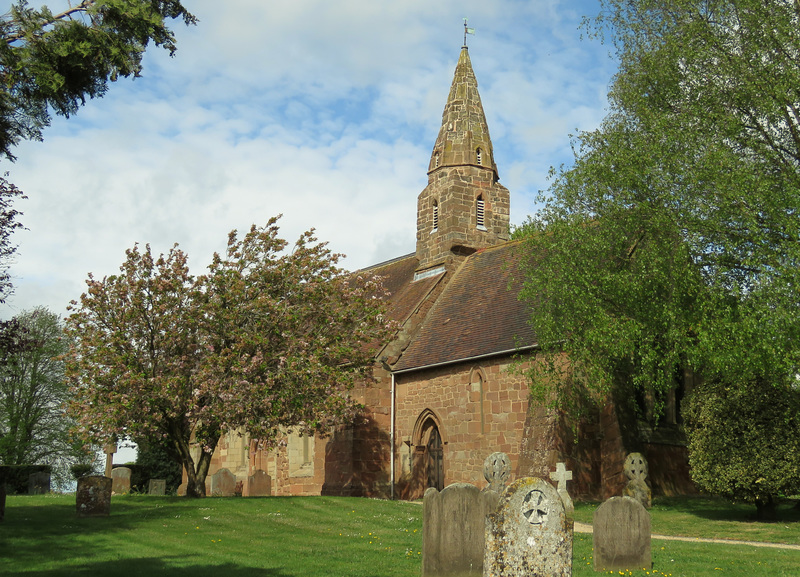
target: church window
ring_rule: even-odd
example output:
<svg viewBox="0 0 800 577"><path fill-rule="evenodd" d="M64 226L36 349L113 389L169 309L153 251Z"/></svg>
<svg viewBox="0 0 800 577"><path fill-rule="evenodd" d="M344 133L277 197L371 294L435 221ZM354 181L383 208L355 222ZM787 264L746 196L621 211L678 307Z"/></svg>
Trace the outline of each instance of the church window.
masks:
<svg viewBox="0 0 800 577"><path fill-rule="evenodd" d="M482 230L486 230L485 223L485 206L484 201L482 195L479 195L476 201L476 225L477 229Z"/></svg>
<svg viewBox="0 0 800 577"><path fill-rule="evenodd" d="M479 147L476 151L476 161L478 165L481 165L482 163L482 151Z"/></svg>
<svg viewBox="0 0 800 577"><path fill-rule="evenodd" d="M433 231L436 231L438 229L439 219L439 208L438 201L434 200L433 203Z"/></svg>

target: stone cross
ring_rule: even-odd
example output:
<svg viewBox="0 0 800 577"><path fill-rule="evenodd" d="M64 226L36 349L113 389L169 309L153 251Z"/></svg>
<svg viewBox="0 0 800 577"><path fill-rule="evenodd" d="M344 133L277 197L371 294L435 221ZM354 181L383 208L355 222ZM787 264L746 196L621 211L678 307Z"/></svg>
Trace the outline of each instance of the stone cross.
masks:
<svg viewBox="0 0 800 577"><path fill-rule="evenodd" d="M637 500L646 508L650 508L652 499L652 494L650 489L645 480L648 473L648 467L647 462L643 455L639 453L631 453L626 458L624 465L624 473L628 477L629 481L623 491L623 496L628 496Z"/></svg>
<svg viewBox="0 0 800 577"><path fill-rule="evenodd" d="M573 479L572 471L567 470L565 463L559 462L556 466L556 471L550 473L550 479L558 483L557 490L559 495L563 501L566 514L569 520L573 517L574 507L566 486L567 482Z"/></svg>
<svg viewBox="0 0 800 577"><path fill-rule="evenodd" d="M105 472L104 476L110 478L112 477L113 459L113 454L117 452L117 447L116 442L108 442L104 447L104 451L106 458Z"/></svg>
<svg viewBox="0 0 800 577"><path fill-rule="evenodd" d="M510 476L511 470L510 460L506 454L501 452L495 452L488 456L485 461L483 470L485 479L489 485L485 490L492 490L499 494L502 493Z"/></svg>

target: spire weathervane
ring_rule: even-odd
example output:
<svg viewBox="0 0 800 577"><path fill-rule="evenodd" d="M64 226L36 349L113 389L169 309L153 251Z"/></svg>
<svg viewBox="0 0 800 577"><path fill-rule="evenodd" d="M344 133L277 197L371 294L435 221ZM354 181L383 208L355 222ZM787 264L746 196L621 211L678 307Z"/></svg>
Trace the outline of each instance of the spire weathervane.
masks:
<svg viewBox="0 0 800 577"><path fill-rule="evenodd" d="M473 28L469 28L467 24L468 20L467 18L463 18L464 22L464 41L463 48L467 48L467 34L471 34L474 35L475 33L475 29Z"/></svg>

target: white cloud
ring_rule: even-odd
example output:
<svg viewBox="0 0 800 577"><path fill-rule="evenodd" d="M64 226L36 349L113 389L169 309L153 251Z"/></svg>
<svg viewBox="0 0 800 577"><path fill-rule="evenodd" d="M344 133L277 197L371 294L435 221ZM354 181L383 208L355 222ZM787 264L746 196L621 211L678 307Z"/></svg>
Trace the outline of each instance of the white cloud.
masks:
<svg viewBox="0 0 800 577"><path fill-rule="evenodd" d="M106 98L89 102L73 119L55 119L41 143L25 143L17 149L18 163L4 167L30 198L19 203L27 230L14 236L21 249L12 270L17 288L4 316L42 303L61 313L69 300L80 296L88 271L100 276L116 273L126 250L138 241L164 252L176 241L188 253L194 272L202 272L213 251L223 250L229 229L243 229L283 212L282 231L289 241L310 227L337 252L348 253L347 268L361 267L414 251L416 197L428 181L425 173L462 40L461 17L468 16L478 35L469 38L470 52L487 114L502 182L512 190L512 222L523 221L538 190L546 185L547 167L570 160L568 134L595 127L603 116L605 89L612 71L602 46L579 41L580 13L596 11L596 2L497 0L493 2L350 0L333 3L316 0L228 0L223 11L217 2L198 0L191 3L201 22L189 29L176 22L179 49L175 59L152 47L146 56L144 77L112 84Z"/></svg>

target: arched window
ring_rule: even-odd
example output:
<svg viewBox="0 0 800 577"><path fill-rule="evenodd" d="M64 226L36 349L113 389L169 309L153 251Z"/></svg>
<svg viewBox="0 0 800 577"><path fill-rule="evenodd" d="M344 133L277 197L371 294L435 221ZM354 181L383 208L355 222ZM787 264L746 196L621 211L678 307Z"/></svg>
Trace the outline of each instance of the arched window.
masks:
<svg viewBox="0 0 800 577"><path fill-rule="evenodd" d="M482 163L482 152L481 148L477 148L476 153L476 163L479 165L483 164Z"/></svg>
<svg viewBox="0 0 800 577"><path fill-rule="evenodd" d="M485 208L484 201L482 195L479 195L476 200L476 225L477 229L482 230L486 230L485 223Z"/></svg>
<svg viewBox="0 0 800 577"><path fill-rule="evenodd" d="M439 208L438 201L434 199L433 204L433 231L434 231L438 230L439 218Z"/></svg>
<svg viewBox="0 0 800 577"><path fill-rule="evenodd" d="M485 384L485 376L479 366L472 369L470 376L470 399L476 403L477 407L477 416L480 421L480 434L485 434L486 430L485 401L486 397Z"/></svg>

